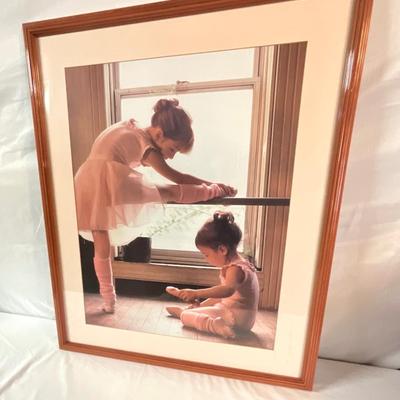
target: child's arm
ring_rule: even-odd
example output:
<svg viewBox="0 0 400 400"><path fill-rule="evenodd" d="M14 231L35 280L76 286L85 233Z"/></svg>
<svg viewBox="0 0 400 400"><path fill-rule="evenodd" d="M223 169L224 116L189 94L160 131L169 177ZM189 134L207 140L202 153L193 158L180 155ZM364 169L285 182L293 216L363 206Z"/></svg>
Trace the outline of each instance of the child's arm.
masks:
<svg viewBox="0 0 400 400"><path fill-rule="evenodd" d="M221 299L219 298L207 298L206 300L202 301L199 305L199 307L205 307L212 306L220 302Z"/></svg>
<svg viewBox="0 0 400 400"><path fill-rule="evenodd" d="M210 186L211 182L186 174L180 172L170 167L159 152L155 150L147 152L143 160L142 161L145 165L150 166L154 169L161 175L173 182L177 184L189 184L200 185L204 183Z"/></svg>
<svg viewBox="0 0 400 400"><path fill-rule="evenodd" d="M208 181L195 177L191 175L182 173L170 167L159 152L155 150L152 150L147 153L142 161L145 165L150 166L154 169L161 175L168 179L177 184L187 184L200 185L204 183L207 185L211 185L212 183ZM226 196L235 196L237 192L234 188L228 185L217 183L219 187L223 190Z"/></svg>
<svg viewBox="0 0 400 400"><path fill-rule="evenodd" d="M227 269L225 279L225 283L219 285L204 289L200 289L196 290L192 289L185 289L179 290L179 293L177 293L177 297L184 301L189 302L195 299L200 298L217 298L217 299L229 297L235 292L237 287L244 279L244 273L241 268L233 265Z"/></svg>

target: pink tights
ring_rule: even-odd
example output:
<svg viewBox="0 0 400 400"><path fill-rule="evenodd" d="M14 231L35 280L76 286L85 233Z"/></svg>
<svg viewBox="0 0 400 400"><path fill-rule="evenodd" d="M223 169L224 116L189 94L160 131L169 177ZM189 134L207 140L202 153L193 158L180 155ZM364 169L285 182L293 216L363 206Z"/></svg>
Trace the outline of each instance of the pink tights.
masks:
<svg viewBox="0 0 400 400"><path fill-rule="evenodd" d="M107 258L103 259L104 258L94 257L94 265L96 274L99 284L100 289L100 293L103 299L103 305L102 309L106 312L114 312L116 297L113 281L111 259Z"/></svg>
<svg viewBox="0 0 400 400"><path fill-rule="evenodd" d="M201 307L193 309L188 309L183 311L180 316L183 325L202 331L227 338L234 338L235 336L233 329L234 321L232 316L225 310L218 307L213 306L209 307Z"/></svg>
<svg viewBox="0 0 400 400"><path fill-rule="evenodd" d="M207 184L196 185L183 184L179 185L180 191L180 197L178 200L179 203L193 203L201 201L205 201L213 198L220 197L224 196L224 192L217 184L205 185Z"/></svg>

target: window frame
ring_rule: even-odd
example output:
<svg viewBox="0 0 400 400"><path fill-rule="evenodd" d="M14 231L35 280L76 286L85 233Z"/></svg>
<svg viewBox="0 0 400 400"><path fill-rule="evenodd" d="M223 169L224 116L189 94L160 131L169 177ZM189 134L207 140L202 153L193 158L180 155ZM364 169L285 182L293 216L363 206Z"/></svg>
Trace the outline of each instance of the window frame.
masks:
<svg viewBox="0 0 400 400"><path fill-rule="evenodd" d="M255 47L253 57L253 76L248 78L206 81L198 82L178 81L173 84L149 86L133 88L119 88L119 69L117 63L108 65L108 69L105 74L109 101L107 109L112 124L121 120L121 104L124 99L141 97L193 93L200 93L217 91L250 89L253 93L252 98L250 145L247 184L247 196L254 197L266 197L266 183L268 176L268 163L267 156L269 151L268 146L268 113L263 112L269 108L272 86L272 69L275 50L276 46L267 46L263 47ZM251 256L253 262L258 266L263 252L263 231L265 223L263 219L265 211L263 206L255 207L249 207L245 205L245 218L243 251L246 255ZM152 249L151 261L157 263L198 267L208 265L199 252L167 249Z"/></svg>

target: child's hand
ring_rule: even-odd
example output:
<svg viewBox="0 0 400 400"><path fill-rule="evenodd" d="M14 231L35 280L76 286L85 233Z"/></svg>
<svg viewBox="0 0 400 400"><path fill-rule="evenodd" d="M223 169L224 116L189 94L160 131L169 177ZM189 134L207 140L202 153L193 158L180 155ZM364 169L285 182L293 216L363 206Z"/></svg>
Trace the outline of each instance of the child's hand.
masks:
<svg viewBox="0 0 400 400"><path fill-rule="evenodd" d="M192 303L185 308L187 309L191 309L201 307L201 304L199 300L197 299L195 299Z"/></svg>
<svg viewBox="0 0 400 400"><path fill-rule="evenodd" d="M181 289L178 294L178 297L182 300L186 302L192 302L197 299L198 296L197 295L196 290L190 289Z"/></svg>
<svg viewBox="0 0 400 400"><path fill-rule="evenodd" d="M217 183L218 187L223 191L223 196L232 197L236 195L237 193L237 189L236 189L231 186L220 183Z"/></svg>
<svg viewBox="0 0 400 400"><path fill-rule="evenodd" d="M175 287L171 286L166 287L166 292L186 302L192 302L194 306L190 308L198 307L200 303L197 299L196 291L191 289L179 289Z"/></svg>

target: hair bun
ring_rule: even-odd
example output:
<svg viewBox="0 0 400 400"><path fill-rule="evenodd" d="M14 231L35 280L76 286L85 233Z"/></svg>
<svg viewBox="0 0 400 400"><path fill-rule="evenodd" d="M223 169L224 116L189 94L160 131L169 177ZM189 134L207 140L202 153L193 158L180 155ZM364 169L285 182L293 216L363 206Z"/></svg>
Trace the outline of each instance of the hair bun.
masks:
<svg viewBox="0 0 400 400"><path fill-rule="evenodd" d="M213 216L213 218L214 222L218 223L222 223L233 224L234 222L234 217L232 213L230 212L216 211Z"/></svg>
<svg viewBox="0 0 400 400"><path fill-rule="evenodd" d="M179 102L178 100L174 98L175 99L162 99L158 100L153 109L154 109L154 112L158 112L170 109L170 108L177 107L179 106Z"/></svg>

